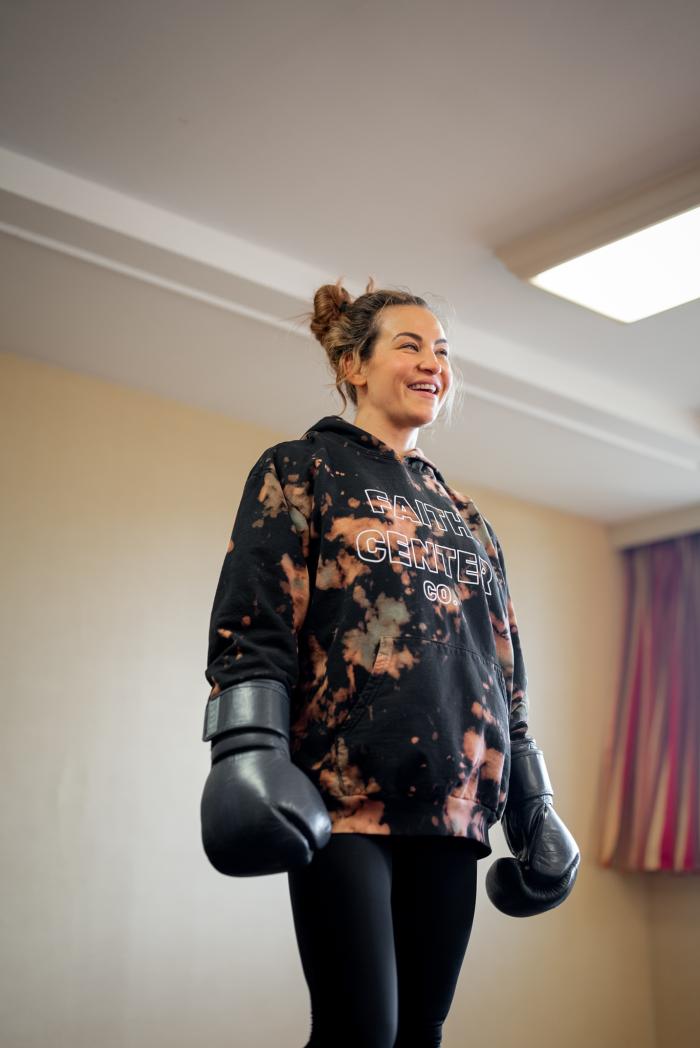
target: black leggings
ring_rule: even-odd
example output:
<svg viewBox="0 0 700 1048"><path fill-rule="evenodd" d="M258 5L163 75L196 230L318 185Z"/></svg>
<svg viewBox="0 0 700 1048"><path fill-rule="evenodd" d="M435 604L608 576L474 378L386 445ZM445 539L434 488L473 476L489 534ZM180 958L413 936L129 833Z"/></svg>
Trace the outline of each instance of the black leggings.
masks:
<svg viewBox="0 0 700 1048"><path fill-rule="evenodd" d="M443 1022L447 1017L472 928L476 893L476 853L468 839L452 837L422 837L351 833L334 835L307 867L287 873L298 947L311 1001L312 1032L306 1048L432 1048L441 1044Z"/></svg>

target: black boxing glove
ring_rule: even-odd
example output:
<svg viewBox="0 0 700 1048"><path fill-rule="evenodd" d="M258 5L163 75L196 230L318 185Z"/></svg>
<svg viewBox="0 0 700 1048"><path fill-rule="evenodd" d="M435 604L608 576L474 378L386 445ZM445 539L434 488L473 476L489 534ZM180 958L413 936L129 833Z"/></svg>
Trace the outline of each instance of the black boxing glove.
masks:
<svg viewBox="0 0 700 1048"><path fill-rule="evenodd" d="M212 767L205 784L201 801L202 844L209 861L221 873L233 876L258 876L300 868L311 862L315 850L328 844L331 833L331 821L320 794L309 778L291 762L289 747L290 721L290 697L286 686L278 680L257 678L231 686L207 702L203 741L212 741Z"/></svg>
<svg viewBox="0 0 700 1048"><path fill-rule="evenodd" d="M514 859L500 857L489 869L486 876L486 890L493 904L505 914L516 917L527 917L547 911L561 904L572 891L580 863L580 854L576 841L553 808L553 791L541 750L537 748L535 740L527 736L512 742L509 790L503 817L503 832Z"/></svg>

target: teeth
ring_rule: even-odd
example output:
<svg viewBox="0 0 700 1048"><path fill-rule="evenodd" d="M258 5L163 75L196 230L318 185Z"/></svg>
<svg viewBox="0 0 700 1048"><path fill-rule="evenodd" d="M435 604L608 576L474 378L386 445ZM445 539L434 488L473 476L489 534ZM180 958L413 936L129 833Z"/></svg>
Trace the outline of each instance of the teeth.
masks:
<svg viewBox="0 0 700 1048"><path fill-rule="evenodd" d="M425 383L427 384L413 384L409 386L409 388L416 389L424 389L432 392L436 392L436 388L434 385Z"/></svg>

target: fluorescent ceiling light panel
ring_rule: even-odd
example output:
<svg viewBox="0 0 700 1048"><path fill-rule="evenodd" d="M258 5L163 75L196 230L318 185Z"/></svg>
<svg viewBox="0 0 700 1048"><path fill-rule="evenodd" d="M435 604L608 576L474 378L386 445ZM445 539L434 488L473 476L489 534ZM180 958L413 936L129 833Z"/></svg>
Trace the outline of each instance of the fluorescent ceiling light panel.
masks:
<svg viewBox="0 0 700 1048"><path fill-rule="evenodd" d="M621 322L630 323L700 298L700 160L661 179L650 180L594 209L495 249L495 253L514 274L536 286Z"/></svg>
<svg viewBox="0 0 700 1048"><path fill-rule="evenodd" d="M700 206L545 271L529 280L532 284L602 314L626 323L630 323L700 298Z"/></svg>

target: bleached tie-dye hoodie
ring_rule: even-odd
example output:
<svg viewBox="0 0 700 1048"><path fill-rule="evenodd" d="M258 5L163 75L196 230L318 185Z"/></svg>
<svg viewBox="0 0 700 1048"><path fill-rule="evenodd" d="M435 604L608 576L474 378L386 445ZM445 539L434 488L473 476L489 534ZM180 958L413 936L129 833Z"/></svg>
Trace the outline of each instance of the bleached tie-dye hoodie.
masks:
<svg viewBox="0 0 700 1048"><path fill-rule="evenodd" d="M526 676L502 551L496 534L471 499L450 487L435 464L417 447L401 456L375 436L335 415L317 421L300 439L280 442L264 451L247 476L213 603L206 674L213 698L230 685L260 676L284 682L291 696L290 756L319 790L331 818L333 832L458 836L473 839L479 857L490 855L489 828L502 817L507 795L511 740L524 735L528 727Z"/></svg>

